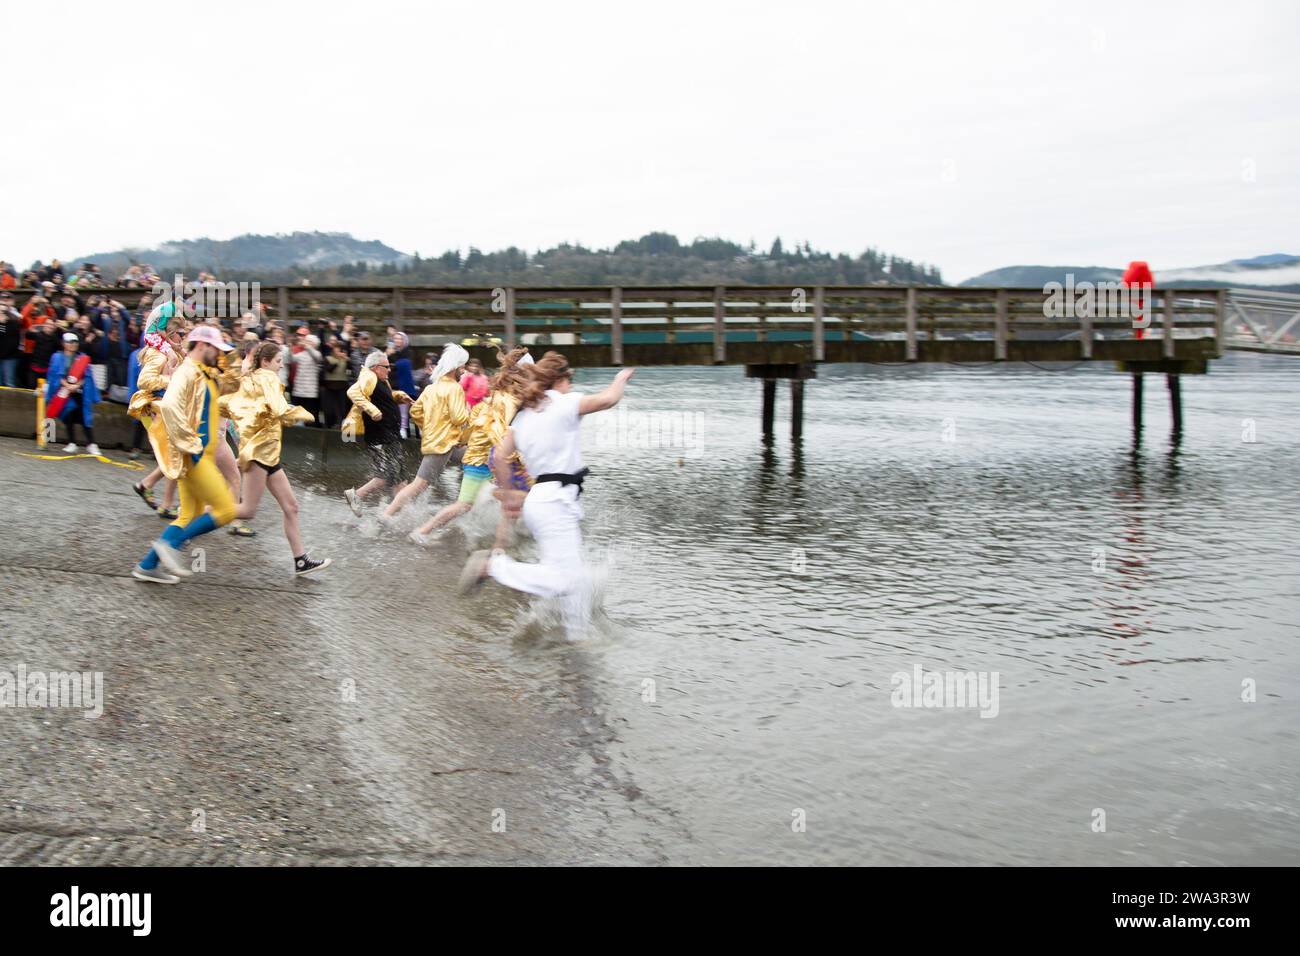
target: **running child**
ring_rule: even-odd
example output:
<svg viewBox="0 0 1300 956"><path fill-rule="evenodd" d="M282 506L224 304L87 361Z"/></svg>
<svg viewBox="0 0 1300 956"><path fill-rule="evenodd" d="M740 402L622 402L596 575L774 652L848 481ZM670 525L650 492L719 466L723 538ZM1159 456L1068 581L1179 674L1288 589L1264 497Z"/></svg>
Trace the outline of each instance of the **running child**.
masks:
<svg viewBox="0 0 1300 956"><path fill-rule="evenodd" d="M240 438L240 452L237 464L243 474L242 483L243 499L238 510L238 518L251 518L255 513L264 491L269 489L282 510L284 530L294 561L295 574L301 576L330 566L330 559L311 560L303 546L298 518L298 503L286 474L280 462L283 425L314 422L315 417L310 410L287 403L279 374L283 361L282 349L276 343L264 343L249 355L249 369L242 377L238 392L220 397L218 404L223 415L235 424Z"/></svg>

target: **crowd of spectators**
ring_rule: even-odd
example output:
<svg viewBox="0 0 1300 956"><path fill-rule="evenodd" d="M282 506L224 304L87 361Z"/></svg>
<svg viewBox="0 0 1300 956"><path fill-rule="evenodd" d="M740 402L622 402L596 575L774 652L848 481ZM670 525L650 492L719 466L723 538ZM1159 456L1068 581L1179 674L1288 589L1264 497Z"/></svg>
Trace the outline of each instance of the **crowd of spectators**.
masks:
<svg viewBox="0 0 1300 956"><path fill-rule="evenodd" d="M80 352L89 355L97 386L111 402L128 403L134 386L130 379L132 353L140 348L153 300L150 294L141 296L135 308L127 308L99 278L99 269L87 262L70 278L57 259L45 267L38 263L20 279L4 261L0 266L0 342L0 386L32 389L47 374L52 356L61 348L65 332L77 335ZM278 317L262 302L236 318L197 316L193 321L215 324L240 357L268 340L283 348L282 378L291 401L313 413L316 427L339 427L348 410L347 389L357 378L369 353L380 350L368 331L356 328L353 315L290 322ZM415 397L426 384L437 359L432 351L418 358L404 333L390 325L383 344L393 369L394 386ZM148 265L134 266L118 280L118 287L151 287L158 278ZM14 289L20 285L38 290L20 309L16 307ZM209 273L202 273L199 282L214 279Z"/></svg>

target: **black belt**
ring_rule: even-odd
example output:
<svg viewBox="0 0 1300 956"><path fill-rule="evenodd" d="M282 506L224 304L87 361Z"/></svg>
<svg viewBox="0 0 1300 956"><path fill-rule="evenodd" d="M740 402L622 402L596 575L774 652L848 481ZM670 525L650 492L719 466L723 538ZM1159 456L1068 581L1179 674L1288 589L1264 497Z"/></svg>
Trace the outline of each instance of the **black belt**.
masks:
<svg viewBox="0 0 1300 956"><path fill-rule="evenodd" d="M557 473L548 473L537 476L534 480L534 485L546 482L559 482L562 486L577 485L579 497L582 492L583 481L589 473L589 469L585 467L575 474Z"/></svg>

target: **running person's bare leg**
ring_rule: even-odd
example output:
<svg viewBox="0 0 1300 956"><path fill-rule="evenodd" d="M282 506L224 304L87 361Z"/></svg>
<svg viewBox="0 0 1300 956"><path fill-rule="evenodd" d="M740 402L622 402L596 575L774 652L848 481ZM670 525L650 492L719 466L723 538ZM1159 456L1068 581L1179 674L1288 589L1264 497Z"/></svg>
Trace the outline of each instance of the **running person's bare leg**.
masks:
<svg viewBox="0 0 1300 956"><path fill-rule="evenodd" d="M363 498L375 491L381 490L388 487L388 483L385 479L379 478L374 478L363 485L355 489L354 493L357 498Z"/></svg>
<svg viewBox="0 0 1300 956"><path fill-rule="evenodd" d="M513 531L514 519L503 514L498 522L495 534L493 548L494 551L500 551L507 548L513 536Z"/></svg>
<svg viewBox="0 0 1300 956"><path fill-rule="evenodd" d="M469 512L472 508L472 502L457 501L443 508L432 518L418 529L419 534L424 535L451 522L458 517Z"/></svg>
<svg viewBox="0 0 1300 956"><path fill-rule="evenodd" d="M282 510L284 533L291 549L292 556L296 558L306 553L302 543L298 516L299 506L288 478L284 471L280 470L265 480L265 484Z"/></svg>
<svg viewBox="0 0 1300 956"><path fill-rule="evenodd" d="M406 485L399 484L396 489L396 493L392 501L384 513L385 517L393 517L401 511L403 507L429 487L429 483L424 479L418 477ZM377 482L384 483L379 479L375 479L355 491L358 497L362 497L369 487Z"/></svg>
<svg viewBox="0 0 1300 956"><path fill-rule="evenodd" d="M239 501L241 477L236 458L224 436L224 419L222 423L223 432L219 438L216 453L216 464L231 491L232 496Z"/></svg>
<svg viewBox="0 0 1300 956"><path fill-rule="evenodd" d="M251 519L255 514L267 485L266 472L254 463L244 476L242 484L243 494L236 517L241 520Z"/></svg>

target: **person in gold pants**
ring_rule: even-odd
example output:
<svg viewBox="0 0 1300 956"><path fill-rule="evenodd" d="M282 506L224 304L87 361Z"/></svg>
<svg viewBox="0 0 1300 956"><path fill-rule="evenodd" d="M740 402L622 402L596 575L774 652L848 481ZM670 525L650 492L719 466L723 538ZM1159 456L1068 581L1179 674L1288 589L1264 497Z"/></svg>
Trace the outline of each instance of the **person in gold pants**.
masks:
<svg viewBox="0 0 1300 956"><path fill-rule="evenodd" d="M165 394L154 405L167 439L166 451L159 451L159 465L168 477L177 480L181 506L178 518L166 529L150 551L133 570L132 577L146 582L172 584L193 573L186 565L181 551L192 539L229 523L236 517L237 506L226 481L216 464L216 449L221 437L217 432L219 391L214 370L219 354L230 349L214 326L196 326L187 337L188 357L172 372Z"/></svg>

